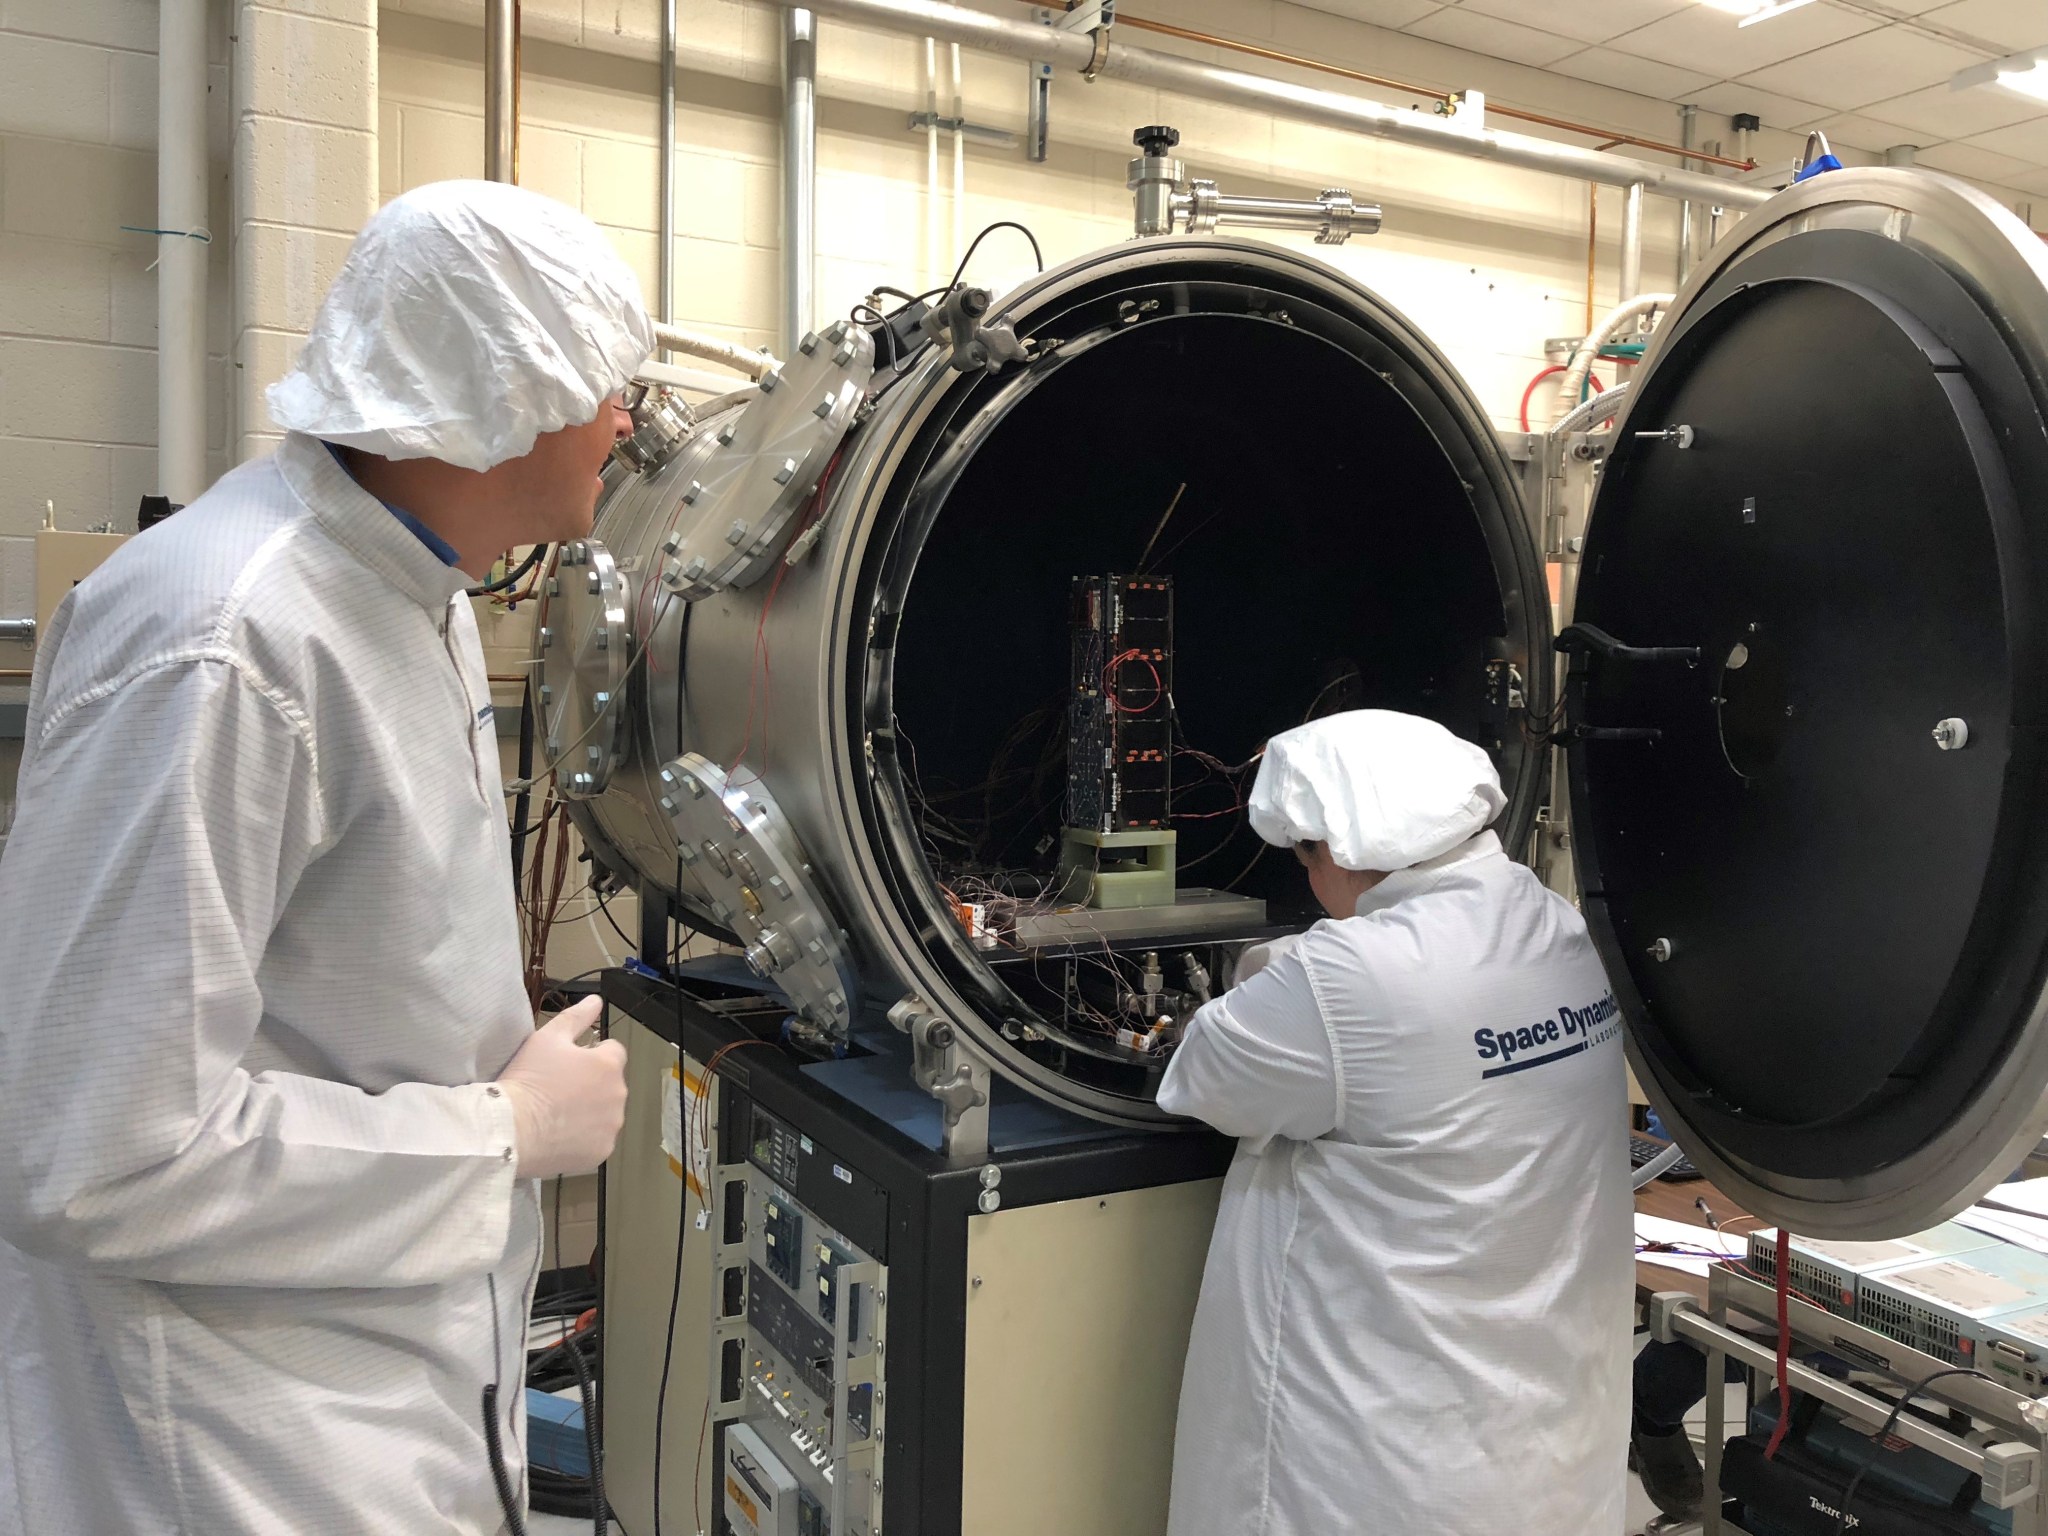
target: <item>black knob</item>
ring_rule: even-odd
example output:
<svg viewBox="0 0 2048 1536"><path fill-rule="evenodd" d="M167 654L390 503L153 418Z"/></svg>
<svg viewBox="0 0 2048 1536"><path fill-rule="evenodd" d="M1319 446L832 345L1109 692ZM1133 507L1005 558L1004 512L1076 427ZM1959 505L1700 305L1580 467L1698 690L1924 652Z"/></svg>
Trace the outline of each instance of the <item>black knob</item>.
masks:
<svg viewBox="0 0 2048 1536"><path fill-rule="evenodd" d="M1177 130L1169 126L1155 125L1138 129L1133 136L1134 142L1144 155L1150 157L1166 157L1181 140Z"/></svg>

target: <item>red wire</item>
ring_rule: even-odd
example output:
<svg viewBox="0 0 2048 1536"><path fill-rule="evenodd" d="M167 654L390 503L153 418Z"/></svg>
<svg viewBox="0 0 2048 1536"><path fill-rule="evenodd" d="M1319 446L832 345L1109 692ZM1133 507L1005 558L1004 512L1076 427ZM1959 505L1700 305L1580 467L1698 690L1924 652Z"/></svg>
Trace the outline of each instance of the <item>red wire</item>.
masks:
<svg viewBox="0 0 2048 1536"><path fill-rule="evenodd" d="M1116 711L1135 715L1146 713L1163 699L1165 692L1162 681L1155 665L1138 651L1134 649L1123 652L1111 660L1104 669L1104 690ZM1133 708L1124 704L1117 693L1114 681L1114 673L1123 663L1134 660L1145 666L1151 672L1156 696L1141 707Z"/></svg>
<svg viewBox="0 0 2048 1536"><path fill-rule="evenodd" d="M1791 1392L1788 1369L1790 1341L1789 1314L1789 1277L1791 1265L1790 1236L1786 1229L1779 1227L1775 1267L1778 1334L1776 1367L1778 1381L1779 1415L1765 1451L1766 1460L1774 1460L1789 1429L1791 1416Z"/></svg>

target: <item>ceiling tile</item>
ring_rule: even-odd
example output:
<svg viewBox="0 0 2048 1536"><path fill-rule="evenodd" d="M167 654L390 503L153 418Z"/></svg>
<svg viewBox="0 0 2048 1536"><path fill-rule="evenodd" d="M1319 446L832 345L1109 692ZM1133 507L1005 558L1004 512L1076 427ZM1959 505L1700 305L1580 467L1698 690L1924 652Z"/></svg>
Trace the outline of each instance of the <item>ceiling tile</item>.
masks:
<svg viewBox="0 0 2048 1536"><path fill-rule="evenodd" d="M1970 145L2042 165L2048 165L2048 117L2041 117L2028 122L1974 136L1967 141Z"/></svg>
<svg viewBox="0 0 2048 1536"><path fill-rule="evenodd" d="M1713 80L1712 76L1596 47L1566 58L1548 66L1553 72L1662 100L1691 99L1690 94Z"/></svg>
<svg viewBox="0 0 2048 1536"><path fill-rule="evenodd" d="M2048 196L2048 168L2019 175L2009 185L2026 192ZM2048 206L2044 206L2034 215L2038 223L2048 223Z"/></svg>
<svg viewBox="0 0 2048 1536"><path fill-rule="evenodd" d="M1303 7L1390 29L1400 29L1445 7L1437 0L1297 0Z"/></svg>
<svg viewBox="0 0 2048 1536"><path fill-rule="evenodd" d="M1741 75L1821 47L1866 33L1882 24L1878 19L1822 1L1757 26L1741 28L1735 15L1704 5L1697 5L1608 42L1619 51L1694 70L1710 72L1725 78Z"/></svg>
<svg viewBox="0 0 2048 1536"><path fill-rule="evenodd" d="M1692 93L1690 101L1706 110L1730 116L1740 113L1750 113L1759 117L1765 127L1789 131L1797 124L1809 122L1828 114L1828 109L1820 104L1784 96L1735 82L1721 82Z"/></svg>
<svg viewBox="0 0 2048 1536"><path fill-rule="evenodd" d="M1687 8L1695 0L1571 0L1571 4L1553 0L1455 0L1461 9L1525 24L1586 43L1600 43Z"/></svg>
<svg viewBox="0 0 2048 1536"><path fill-rule="evenodd" d="M1920 145L1926 136L1897 124L1879 121L1862 114L1836 114L1799 124L1801 130L1818 129L1826 134L1831 144L1851 146L1876 154L1896 145Z"/></svg>
<svg viewBox="0 0 2048 1536"><path fill-rule="evenodd" d="M2018 123L2048 112L2048 105L1998 86L1975 87L1953 92L1946 84L1866 106L1867 113L1881 120L1899 122L1935 139L1945 140L1965 137Z"/></svg>
<svg viewBox="0 0 2048 1536"><path fill-rule="evenodd" d="M1458 8L1448 8L1402 29L1406 34L1539 68L1580 50L1578 43L1551 33Z"/></svg>
<svg viewBox="0 0 2048 1536"><path fill-rule="evenodd" d="M1966 177L2007 185L2017 185L2016 178L2040 173L2048 169L2037 162L2026 162L1971 144L1948 144L1922 151L1916 159L1919 164Z"/></svg>
<svg viewBox="0 0 2048 1536"><path fill-rule="evenodd" d="M1875 102L1946 83L1956 71L1984 61L1985 55L1894 26L1830 45L1742 75L1742 81L1843 110L1858 109Z"/></svg>
<svg viewBox="0 0 2048 1536"><path fill-rule="evenodd" d="M2039 0L1963 0L1926 13L1920 20L1929 25L1990 43L2010 52L2048 46L2048 7Z"/></svg>

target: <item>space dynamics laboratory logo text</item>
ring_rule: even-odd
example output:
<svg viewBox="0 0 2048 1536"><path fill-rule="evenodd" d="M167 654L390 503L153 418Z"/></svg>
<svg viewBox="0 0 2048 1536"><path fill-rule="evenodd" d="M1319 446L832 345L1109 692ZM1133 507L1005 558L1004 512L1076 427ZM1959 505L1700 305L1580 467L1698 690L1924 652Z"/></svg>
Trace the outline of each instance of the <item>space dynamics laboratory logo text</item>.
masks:
<svg viewBox="0 0 2048 1536"><path fill-rule="evenodd" d="M1618 1005L1610 992L1585 1007L1560 1006L1553 1015L1530 1025L1504 1030L1479 1029L1473 1034L1477 1059L1501 1063L1481 1072L1482 1079L1512 1074L1575 1056L1617 1038L1620 1030Z"/></svg>

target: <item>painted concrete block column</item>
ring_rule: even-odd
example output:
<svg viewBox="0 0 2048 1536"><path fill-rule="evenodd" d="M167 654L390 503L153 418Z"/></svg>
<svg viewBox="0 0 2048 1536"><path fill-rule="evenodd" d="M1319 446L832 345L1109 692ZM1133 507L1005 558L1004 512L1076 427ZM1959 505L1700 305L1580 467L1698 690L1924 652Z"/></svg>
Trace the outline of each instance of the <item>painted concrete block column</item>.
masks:
<svg viewBox="0 0 2048 1536"><path fill-rule="evenodd" d="M374 0L237 0L234 34L234 146L233 150L235 335L233 389L238 461L268 453L281 435L269 419L263 391L290 369L324 292L338 269L354 234L377 205L377 13Z"/></svg>

